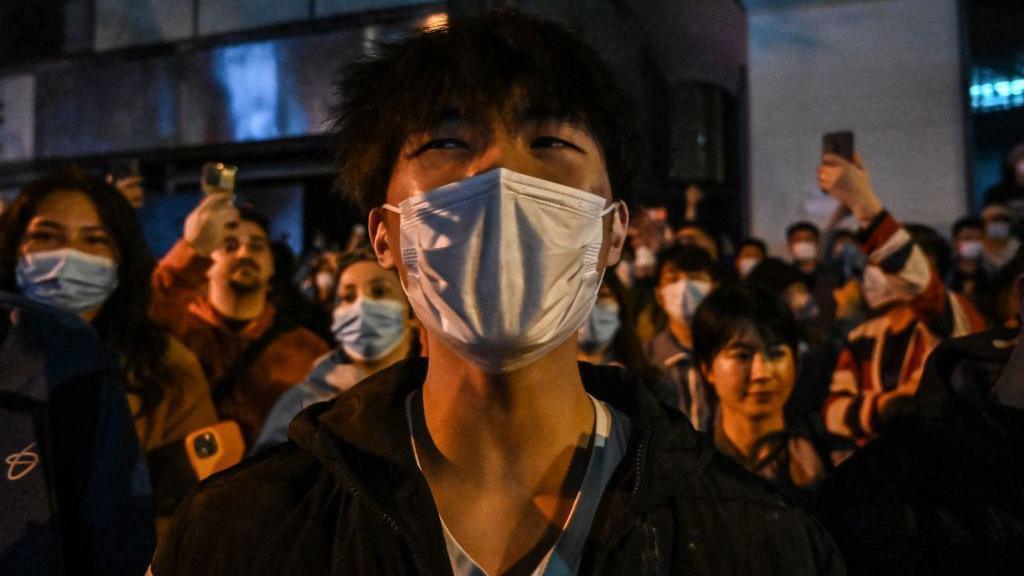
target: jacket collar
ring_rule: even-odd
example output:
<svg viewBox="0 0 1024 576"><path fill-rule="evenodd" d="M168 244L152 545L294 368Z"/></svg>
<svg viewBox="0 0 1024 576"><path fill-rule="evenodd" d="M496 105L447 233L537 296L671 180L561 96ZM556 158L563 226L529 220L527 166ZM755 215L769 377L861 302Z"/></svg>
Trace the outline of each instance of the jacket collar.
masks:
<svg viewBox="0 0 1024 576"><path fill-rule="evenodd" d="M188 308L189 312L207 323L227 332L233 332L225 322L225 317L213 307L208 298L196 298L190 302ZM275 308L268 300L261 314L249 322L238 334L246 338L256 339L272 325L276 312Z"/></svg>
<svg viewBox="0 0 1024 576"><path fill-rule="evenodd" d="M412 358L375 374L335 400L307 408L293 421L288 434L299 447L321 461L350 492L365 497L370 505L399 525L423 546L444 552L442 531L427 483L416 467L406 422L404 402L409 394L422 386L427 370L427 359ZM630 512L639 514L665 503L706 467L714 452L708 440L697 433L684 416L663 408L643 385L621 368L579 364L586 391L630 417L631 426L629 448L607 488L590 531L594 541L608 543L625 523L624 516ZM434 559L445 564L448 558Z"/></svg>

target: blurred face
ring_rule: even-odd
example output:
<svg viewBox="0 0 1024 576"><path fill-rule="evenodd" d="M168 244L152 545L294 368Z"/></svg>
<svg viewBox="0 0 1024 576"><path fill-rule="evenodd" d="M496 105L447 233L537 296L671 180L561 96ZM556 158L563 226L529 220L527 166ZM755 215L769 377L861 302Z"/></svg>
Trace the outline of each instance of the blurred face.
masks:
<svg viewBox="0 0 1024 576"><path fill-rule="evenodd" d="M737 334L713 359L710 366L703 367L707 381L714 389L720 401L724 416L744 418L754 420L780 416L786 402L792 391L796 377L796 364L793 351L787 344L767 344L751 325Z"/></svg>
<svg viewBox="0 0 1024 576"><path fill-rule="evenodd" d="M44 198L38 205L35 216L30 220L20 241L19 252L25 254L71 248L90 255L106 257L119 263L119 257L113 236L102 221L95 205L84 192L73 190L57 190Z"/></svg>
<svg viewBox="0 0 1024 576"><path fill-rule="evenodd" d="M223 244L212 253L213 264L207 273L212 288L225 287L240 293L246 293L266 290L268 283L274 272L272 255L268 239L263 229L257 223L242 219L227 235Z"/></svg>
<svg viewBox="0 0 1024 576"><path fill-rule="evenodd" d="M682 280L705 282L711 285L712 289L716 286L714 280L709 272L703 270L699 271L683 271L678 268L672 263L667 263L661 270L659 278L658 288L655 292L655 297L658 304L664 311L668 312L665 300L661 289Z"/></svg>
<svg viewBox="0 0 1024 576"><path fill-rule="evenodd" d="M706 233L701 228L694 228L689 227L680 229L675 232L675 238L678 243L684 245L693 245L703 249L715 259L718 259L718 251L714 239Z"/></svg>
<svg viewBox="0 0 1024 576"><path fill-rule="evenodd" d="M1015 168L1015 179L1018 186L1024 187L1024 159L1021 159L1016 163Z"/></svg>
<svg viewBox="0 0 1024 576"><path fill-rule="evenodd" d="M814 319L818 313L814 299L807 287L803 282L798 282L786 288L782 295L784 300L791 311L798 321L806 322Z"/></svg>
<svg viewBox="0 0 1024 576"><path fill-rule="evenodd" d="M612 192L603 154L598 143L581 123L549 118L514 122L511 127L500 121L475 122L459 119L445 121L423 133L411 135L404 144L393 166L386 195L387 203L397 206L406 199L426 193L440 186L463 180L499 167L589 192L612 202ZM400 257L400 215L376 210L371 215L371 237L382 264L388 267L395 265L404 278L405 269ZM605 231L600 261L606 266L617 264L628 226L628 214L622 204L604 219ZM612 235L613 223L617 219L616 233Z"/></svg>
<svg viewBox="0 0 1024 576"><path fill-rule="evenodd" d="M761 260L765 257L765 253L757 246L748 244L741 248L737 255L737 261L746 258Z"/></svg>
<svg viewBox="0 0 1024 576"><path fill-rule="evenodd" d="M817 236L811 230L796 230L789 236L788 240L790 252L794 259L800 261L815 260L819 249Z"/></svg>
<svg viewBox="0 0 1024 576"><path fill-rule="evenodd" d="M339 280L336 306L340 307L354 304L359 298L366 298L378 300L387 299L402 303L408 310L408 303L401 285L395 272L384 269L378 263L363 261L354 263L345 269Z"/></svg>

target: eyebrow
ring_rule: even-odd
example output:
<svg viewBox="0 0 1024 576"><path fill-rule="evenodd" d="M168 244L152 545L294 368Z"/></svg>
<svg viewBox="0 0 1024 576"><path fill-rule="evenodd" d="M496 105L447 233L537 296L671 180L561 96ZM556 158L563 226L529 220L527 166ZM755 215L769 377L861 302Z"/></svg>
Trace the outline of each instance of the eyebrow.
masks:
<svg viewBox="0 0 1024 576"><path fill-rule="evenodd" d="M61 223L50 220L33 220L30 224L30 226L39 227L50 227L63 230L67 227ZM92 225L88 226L85 226L80 229L87 232L100 231L106 233L110 233L104 225Z"/></svg>

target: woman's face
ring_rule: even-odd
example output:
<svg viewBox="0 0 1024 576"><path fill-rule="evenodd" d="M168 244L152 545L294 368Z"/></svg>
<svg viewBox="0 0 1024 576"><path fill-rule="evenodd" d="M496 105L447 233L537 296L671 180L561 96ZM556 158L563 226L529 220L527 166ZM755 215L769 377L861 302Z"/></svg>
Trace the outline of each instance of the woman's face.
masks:
<svg viewBox="0 0 1024 576"><path fill-rule="evenodd" d="M360 298L381 299L388 299L400 302L408 309L408 302L397 275L394 271L386 270L376 263L368 261L361 261L348 266L342 273L338 283L336 306L340 307L350 305Z"/></svg>
<svg viewBox="0 0 1024 576"><path fill-rule="evenodd" d="M69 248L91 255L111 258L115 263L119 263L119 256L113 236L101 219L95 205L84 192L76 190L56 190L48 195L38 204L35 215L31 218L20 240L19 251L22 255L38 252L51 251Z"/></svg>
<svg viewBox="0 0 1024 576"><path fill-rule="evenodd" d="M705 367L706 379L714 388L720 400L723 413L755 420L781 415L784 406L792 391L796 377L796 363L793 351L788 344L782 343L767 345L753 326L748 326L736 335L714 358L710 366Z"/></svg>

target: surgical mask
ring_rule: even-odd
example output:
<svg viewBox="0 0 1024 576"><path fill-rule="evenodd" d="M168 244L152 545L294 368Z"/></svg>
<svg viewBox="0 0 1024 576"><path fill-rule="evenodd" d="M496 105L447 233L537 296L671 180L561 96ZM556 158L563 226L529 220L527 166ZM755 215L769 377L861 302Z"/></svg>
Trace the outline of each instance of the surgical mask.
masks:
<svg viewBox="0 0 1024 576"><path fill-rule="evenodd" d="M983 253L983 245L981 241L977 240L967 240L960 243L958 247L958 253L959 257L965 260L972 260L980 258Z"/></svg>
<svg viewBox="0 0 1024 576"><path fill-rule="evenodd" d="M595 194L501 168L497 169L411 197L396 207L384 204L385 209L401 214L401 254L406 270L403 285L416 315L430 333L459 355L490 373L506 373L530 364L566 341L586 320L594 304L602 277L599 260L603 237L603 219L616 205L605 207L605 199Z"/></svg>
<svg viewBox="0 0 1024 576"><path fill-rule="evenodd" d="M740 276L744 278L748 276L753 269L761 262L761 258L751 257L746 257L738 259L737 263L737 268Z"/></svg>
<svg viewBox="0 0 1024 576"><path fill-rule="evenodd" d="M879 266L871 264L865 267L861 283L861 289L864 300L868 307L875 310L900 299L899 293L891 284L887 276Z"/></svg>
<svg viewBox="0 0 1024 576"><path fill-rule="evenodd" d="M16 281L21 293L31 300L56 307L76 315L98 309L118 287L117 266L112 258L87 254L74 249L67 248L58 250L26 254L19 259L16 268Z"/></svg>
<svg viewBox="0 0 1024 576"><path fill-rule="evenodd" d="M790 250L793 257L796 261L810 261L816 259L818 250L815 243L808 241L802 241L794 243L790 246Z"/></svg>
<svg viewBox="0 0 1024 576"><path fill-rule="evenodd" d="M635 267L641 267L652 268L657 264L657 259L654 252L650 247L645 246L641 246L635 249Z"/></svg>
<svg viewBox="0 0 1024 576"><path fill-rule="evenodd" d="M329 272L321 272L315 275L314 281L317 288L323 291L331 291L334 287L334 275Z"/></svg>
<svg viewBox="0 0 1024 576"><path fill-rule="evenodd" d="M1010 223L1002 220L989 221L985 226L985 231L986 237L996 240L1004 240L1008 238L1010 234Z"/></svg>
<svg viewBox="0 0 1024 576"><path fill-rule="evenodd" d="M621 326L619 305L615 302L598 302L592 310L587 320L579 330L578 346L584 353L592 353L603 350L611 343Z"/></svg>
<svg viewBox="0 0 1024 576"><path fill-rule="evenodd" d="M684 279L665 286L660 289L666 312L674 321L682 323L690 323L698 307L705 297L709 294L713 287L712 283L705 281Z"/></svg>
<svg viewBox="0 0 1024 576"><path fill-rule="evenodd" d="M363 361L373 361L382 359L395 350L402 341L405 333L406 310L402 303L388 299L380 299L360 298L354 303L337 307L333 314L332 332L346 354L353 359Z"/></svg>

